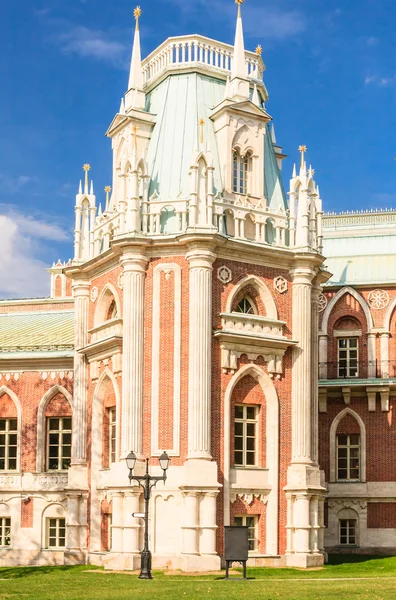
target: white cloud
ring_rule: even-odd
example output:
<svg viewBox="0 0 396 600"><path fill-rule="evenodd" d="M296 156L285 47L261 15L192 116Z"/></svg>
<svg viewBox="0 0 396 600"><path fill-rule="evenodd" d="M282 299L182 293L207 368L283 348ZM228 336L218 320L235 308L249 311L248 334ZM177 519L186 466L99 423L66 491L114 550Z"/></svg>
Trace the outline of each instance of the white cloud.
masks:
<svg viewBox="0 0 396 600"><path fill-rule="evenodd" d="M387 87L396 84L396 75L385 77L381 77L377 75L371 75L365 77L365 85L375 85L381 87Z"/></svg>
<svg viewBox="0 0 396 600"><path fill-rule="evenodd" d="M378 38L374 37L369 37L366 42L367 44L367 46L371 47L377 45L379 42Z"/></svg>
<svg viewBox="0 0 396 600"><path fill-rule="evenodd" d="M8 193L14 194L20 191L24 187L29 184L34 184L38 182L38 178L29 176L23 174L16 177L11 177L7 175L0 173L0 183L2 190Z"/></svg>
<svg viewBox="0 0 396 600"><path fill-rule="evenodd" d="M71 28L68 32L62 33L56 36L56 40L65 54L76 54L82 57L94 59L107 62L122 69L125 65L125 55L126 49L120 42L109 39L104 31L91 29L84 26L76 26Z"/></svg>
<svg viewBox="0 0 396 600"><path fill-rule="evenodd" d="M49 222L39 217L27 217L10 205L2 205L0 209L3 214L0 214L0 238L2 242L2 254L0 264L0 298L48 296L49 290L49 276L46 270L52 261L44 262L40 257L45 247L45 243L49 241L67 241L67 234L58 224Z"/></svg>

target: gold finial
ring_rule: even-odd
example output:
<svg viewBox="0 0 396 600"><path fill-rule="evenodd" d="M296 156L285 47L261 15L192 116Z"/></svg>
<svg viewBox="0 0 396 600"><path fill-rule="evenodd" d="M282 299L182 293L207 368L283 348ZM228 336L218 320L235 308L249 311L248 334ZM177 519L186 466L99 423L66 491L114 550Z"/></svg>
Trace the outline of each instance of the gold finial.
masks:
<svg viewBox="0 0 396 600"><path fill-rule="evenodd" d="M241 5L246 1L244 0L235 0L235 2L238 6L238 18L241 17Z"/></svg>
<svg viewBox="0 0 396 600"><path fill-rule="evenodd" d="M311 166L310 169L309 168L308 173L309 177L313 178L314 174L315 176L315 171Z"/></svg>
<svg viewBox="0 0 396 600"><path fill-rule="evenodd" d="M200 134L200 144L203 144L204 142L204 129L205 121L202 117L200 120L199 118Z"/></svg>
<svg viewBox="0 0 396 600"><path fill-rule="evenodd" d="M85 172L85 192L89 191L88 190L88 174L91 168L91 166L87 163L83 165L83 169Z"/></svg>
<svg viewBox="0 0 396 600"><path fill-rule="evenodd" d="M263 49L261 45L260 44L258 45L257 46L255 50L256 55L261 56L262 54Z"/></svg>
<svg viewBox="0 0 396 600"><path fill-rule="evenodd" d="M304 167L305 158L305 154L307 151L307 146L305 145L300 145L298 149L300 151L301 155L301 169L305 168Z"/></svg>
<svg viewBox="0 0 396 600"><path fill-rule="evenodd" d="M136 21L136 30L140 29L139 28L139 19L142 13L142 10L140 6L137 6L134 10L133 14Z"/></svg>

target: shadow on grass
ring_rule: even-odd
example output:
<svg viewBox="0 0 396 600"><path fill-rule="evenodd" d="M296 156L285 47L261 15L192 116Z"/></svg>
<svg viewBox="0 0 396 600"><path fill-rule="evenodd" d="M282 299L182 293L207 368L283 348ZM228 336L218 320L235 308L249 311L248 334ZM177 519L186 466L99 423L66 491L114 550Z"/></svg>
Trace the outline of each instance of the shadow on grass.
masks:
<svg viewBox="0 0 396 600"><path fill-rule="evenodd" d="M59 574L60 572L77 571L83 571L87 569L95 569L95 566L87 566L63 565L61 566L30 566L20 567L0 568L0 579L14 579L27 577L37 575L42 575Z"/></svg>
<svg viewBox="0 0 396 600"><path fill-rule="evenodd" d="M329 554L327 566L333 566L351 564L366 563L370 561L379 560L385 561L383 560L394 558L394 555L373 555L351 554Z"/></svg>

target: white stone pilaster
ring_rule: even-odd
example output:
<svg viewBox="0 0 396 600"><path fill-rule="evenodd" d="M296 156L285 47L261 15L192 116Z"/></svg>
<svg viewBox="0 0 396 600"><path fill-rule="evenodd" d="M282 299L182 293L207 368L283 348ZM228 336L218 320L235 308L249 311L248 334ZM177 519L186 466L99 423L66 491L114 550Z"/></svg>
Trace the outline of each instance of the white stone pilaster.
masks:
<svg viewBox="0 0 396 600"><path fill-rule="evenodd" d="M184 499L184 514L183 537L183 546L182 553L189 555L198 555L199 553L198 535L199 531L198 518L198 493L195 491L186 491L183 493Z"/></svg>
<svg viewBox="0 0 396 600"><path fill-rule="evenodd" d="M73 282L73 293L75 301L75 342L74 365L74 382L73 405L72 434L72 465L82 464L86 464L87 415L88 379L87 372L88 368L85 356L78 351L88 344L88 324L90 283L87 281L77 281Z"/></svg>
<svg viewBox="0 0 396 600"><path fill-rule="evenodd" d="M216 498L219 492L209 492L204 495L201 500L199 509L200 515L200 554L216 555L216 533L217 529L216 520Z"/></svg>
<svg viewBox="0 0 396 600"><path fill-rule="evenodd" d="M123 311L123 354L122 399L122 420L121 457L125 458L132 449L138 457L142 457L143 449L143 387L144 365L143 347L144 337L144 293L146 269L148 260L141 252L139 248L132 248L125 251L121 259L124 272Z"/></svg>
<svg viewBox="0 0 396 600"><path fill-rule="evenodd" d="M124 500L123 493L119 492L114 492L112 496L112 546L111 551L115 553L123 552L123 522L124 512L123 508Z"/></svg>
<svg viewBox="0 0 396 600"><path fill-rule="evenodd" d="M328 335L320 333L319 336L319 379L327 379L327 374L328 352Z"/></svg>
<svg viewBox="0 0 396 600"><path fill-rule="evenodd" d="M380 340L381 362L381 378L389 378L390 369L389 358L389 345L390 333L386 332L380 334Z"/></svg>
<svg viewBox="0 0 396 600"><path fill-rule="evenodd" d="M312 342L311 353L311 421L311 449L312 461L316 466L318 463L318 416L319 411L318 400L318 386L319 368L318 364L319 350L319 341L318 337L319 321L318 301L321 290L320 285L315 284L312 289L311 302L311 338Z"/></svg>
<svg viewBox="0 0 396 600"><path fill-rule="evenodd" d="M123 546L124 552L136 554L140 552L139 534L141 526L141 520L137 519L132 516L132 513L139 512L140 508L140 491L134 492L125 492L123 507Z"/></svg>
<svg viewBox="0 0 396 600"><path fill-rule="evenodd" d="M376 378L377 374L376 363L376 333L367 333L368 347L368 365L367 378Z"/></svg>
<svg viewBox="0 0 396 600"><path fill-rule="evenodd" d="M212 334L212 274L215 255L212 251L205 248L196 247L191 249L186 256L189 263L189 378L188 405L188 459L211 459L211 438L210 433L211 411L211 356Z"/></svg>
<svg viewBox="0 0 396 600"><path fill-rule="evenodd" d="M314 274L310 268L301 267L296 269L292 272L293 282L292 331L293 339L297 340L298 344L293 350L292 391L292 463L303 463L312 464L311 435L312 426L311 417L311 389L312 383L311 378L312 356L312 316L311 299L312 281Z"/></svg>
<svg viewBox="0 0 396 600"><path fill-rule="evenodd" d="M81 494L67 494L67 507L66 530L66 545L67 551L80 551L80 502Z"/></svg>

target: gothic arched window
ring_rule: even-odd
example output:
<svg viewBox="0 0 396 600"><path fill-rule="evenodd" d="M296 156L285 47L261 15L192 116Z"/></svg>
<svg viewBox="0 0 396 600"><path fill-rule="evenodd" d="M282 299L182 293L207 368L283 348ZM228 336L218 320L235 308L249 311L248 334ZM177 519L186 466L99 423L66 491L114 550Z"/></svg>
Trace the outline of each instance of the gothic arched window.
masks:
<svg viewBox="0 0 396 600"><path fill-rule="evenodd" d="M233 192L240 194L247 194L247 188L248 166L248 155L242 156L239 150L234 150L233 155Z"/></svg>
<svg viewBox="0 0 396 600"><path fill-rule="evenodd" d="M113 299L109 307L106 320L109 320L114 319L118 317L118 313L117 306L115 299Z"/></svg>
<svg viewBox="0 0 396 600"><path fill-rule="evenodd" d="M255 312L254 307L252 303L248 298L244 297L238 304L236 308L235 312L246 314L255 314Z"/></svg>

